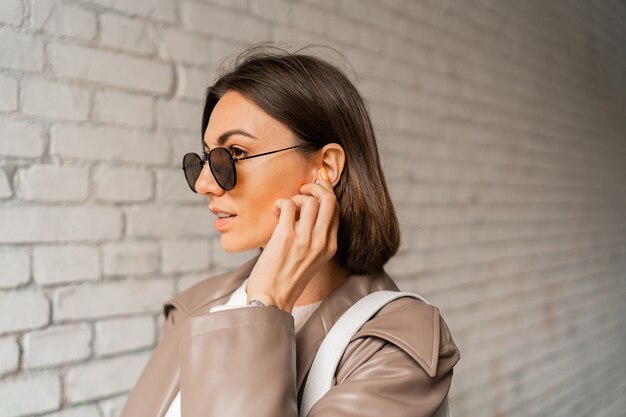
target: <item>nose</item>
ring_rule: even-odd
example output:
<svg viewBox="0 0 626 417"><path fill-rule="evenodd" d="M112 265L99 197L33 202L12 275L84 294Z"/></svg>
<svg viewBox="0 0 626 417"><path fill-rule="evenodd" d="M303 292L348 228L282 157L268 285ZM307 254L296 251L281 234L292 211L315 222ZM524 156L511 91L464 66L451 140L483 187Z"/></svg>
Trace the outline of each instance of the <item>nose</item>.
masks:
<svg viewBox="0 0 626 417"><path fill-rule="evenodd" d="M204 165L198 178L195 183L195 188L198 193L203 195L212 194L217 195L221 195L225 192L217 183L210 169L208 162L204 164Z"/></svg>

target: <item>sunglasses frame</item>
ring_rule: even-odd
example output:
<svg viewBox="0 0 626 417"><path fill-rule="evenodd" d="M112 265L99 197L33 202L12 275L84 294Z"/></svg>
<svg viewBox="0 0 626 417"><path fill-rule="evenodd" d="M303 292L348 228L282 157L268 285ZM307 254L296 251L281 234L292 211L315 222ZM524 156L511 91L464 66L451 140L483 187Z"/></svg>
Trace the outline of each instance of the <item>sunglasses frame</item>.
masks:
<svg viewBox="0 0 626 417"><path fill-rule="evenodd" d="M263 156L299 147L299 145L292 146L259 154L241 157L234 157L226 147L215 147L208 153L203 153L203 157L194 152L189 152L183 156L183 172L184 172L186 181L193 192L198 193L190 183L186 175L184 162L188 155L195 155L202 166L200 173L194 183L194 187L205 165L208 163L212 174L218 185L225 191L230 191L236 186L237 180L236 162L247 159ZM213 167L210 162L210 154L217 150L222 150L226 152L229 157L232 169L234 179L232 188L225 188L216 177Z"/></svg>

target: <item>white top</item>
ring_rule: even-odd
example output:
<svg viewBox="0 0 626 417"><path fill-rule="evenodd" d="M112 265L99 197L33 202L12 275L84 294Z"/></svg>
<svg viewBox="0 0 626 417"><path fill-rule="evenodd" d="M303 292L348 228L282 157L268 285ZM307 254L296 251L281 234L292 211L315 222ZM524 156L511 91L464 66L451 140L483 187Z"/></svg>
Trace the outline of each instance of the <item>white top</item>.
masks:
<svg viewBox="0 0 626 417"><path fill-rule="evenodd" d="M236 308L255 307L246 305L247 298L246 287L248 279L247 277L242 284L234 291L226 303L222 305L213 306L209 311L212 312ZM321 301L299 306L294 306L291 313L294 318L295 330L297 332L321 303L322 301ZM181 417L180 390L170 405L165 417Z"/></svg>

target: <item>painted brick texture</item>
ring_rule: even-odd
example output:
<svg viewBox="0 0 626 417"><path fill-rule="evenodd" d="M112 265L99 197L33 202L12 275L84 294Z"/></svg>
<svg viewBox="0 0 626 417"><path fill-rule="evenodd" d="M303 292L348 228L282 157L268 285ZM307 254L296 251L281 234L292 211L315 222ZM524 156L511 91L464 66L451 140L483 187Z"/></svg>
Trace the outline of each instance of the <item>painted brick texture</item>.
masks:
<svg viewBox="0 0 626 417"><path fill-rule="evenodd" d="M162 332L162 302L201 279L238 265L255 253L224 253L204 198L190 192L180 169L183 153L198 150L203 95L221 62L257 40L276 40L297 47L316 42L334 47L347 59L323 49L311 49L345 69L366 98L377 135L381 159L402 227L402 249L385 267L403 290L418 292L439 307L462 353L450 391L453 415L487 417L566 416L626 416L626 388L626 215L626 6L619 0L592 2L381 0L1 0L0 5L0 417L116 417Z"/></svg>

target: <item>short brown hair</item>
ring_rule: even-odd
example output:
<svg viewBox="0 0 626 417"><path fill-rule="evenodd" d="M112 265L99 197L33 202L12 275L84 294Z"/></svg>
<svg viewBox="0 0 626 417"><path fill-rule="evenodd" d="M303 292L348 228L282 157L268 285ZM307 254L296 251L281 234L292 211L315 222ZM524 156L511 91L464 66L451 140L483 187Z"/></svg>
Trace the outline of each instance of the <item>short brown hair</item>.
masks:
<svg viewBox="0 0 626 417"><path fill-rule="evenodd" d="M229 90L237 91L255 103L271 116L291 129L300 145L296 150L306 156L320 149L328 143L338 143L344 150L346 159L341 177L334 190L340 207L340 219L336 257L352 273L369 273L380 269L397 252L400 242L400 228L382 171L374 132L364 99L352 83L340 69L321 58L296 52L290 52L267 43L249 47L237 56L233 68L219 74L213 85L207 88L202 121L202 139L207 128L211 113L220 98Z"/></svg>

